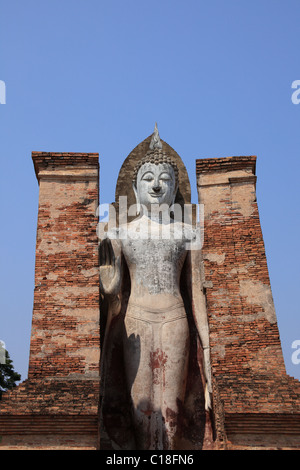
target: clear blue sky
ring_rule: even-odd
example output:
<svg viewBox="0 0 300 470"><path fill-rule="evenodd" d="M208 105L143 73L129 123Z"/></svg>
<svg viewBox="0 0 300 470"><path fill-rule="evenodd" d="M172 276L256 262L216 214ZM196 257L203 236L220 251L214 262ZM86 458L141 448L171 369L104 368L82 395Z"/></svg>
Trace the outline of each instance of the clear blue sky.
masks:
<svg viewBox="0 0 300 470"><path fill-rule="evenodd" d="M195 179L195 158L243 155L257 155L257 195L271 281L287 372L300 379L300 365L292 365L293 341L300 340L299 283L299 244L300 106L292 103L292 81L300 79L300 0L188 0L184 1L172 0L26 0L0 0L0 79L6 83L6 105L0 105L1 205L1 259L0 334L14 362L15 369L26 379L27 372L33 300L35 249L38 200L38 187L31 159L31 151L99 152L101 169L100 186L101 203L113 201L116 179L122 162L132 149L152 132L157 120L161 138L168 142L181 156L189 172L193 193L193 202L197 202Z"/></svg>

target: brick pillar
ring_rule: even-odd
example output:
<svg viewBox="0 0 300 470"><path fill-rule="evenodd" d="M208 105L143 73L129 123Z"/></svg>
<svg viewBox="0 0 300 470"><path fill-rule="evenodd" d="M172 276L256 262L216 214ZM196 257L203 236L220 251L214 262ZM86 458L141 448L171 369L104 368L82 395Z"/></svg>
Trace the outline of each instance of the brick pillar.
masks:
<svg viewBox="0 0 300 470"><path fill-rule="evenodd" d="M32 156L39 185L39 201L36 250L35 285L28 379L10 391L3 394L0 407L0 426L2 438L0 448L9 449L94 449L99 448L99 429L98 416L100 379L99 368L100 350L98 248L96 209L98 205L99 164L98 154L33 152Z"/></svg>
<svg viewBox="0 0 300 470"><path fill-rule="evenodd" d="M259 371L268 374L283 374L285 370L271 290L265 252L256 199L256 182L255 169L256 157L232 157L229 158L197 160L197 180L200 203L204 204L205 228L203 254L205 267L206 291L209 314L211 337L211 351L214 370L216 375L234 372L243 374L247 371Z"/></svg>
<svg viewBox="0 0 300 470"><path fill-rule="evenodd" d="M98 191L99 171L98 154L84 153L55 153L33 152L32 156L39 185L39 203L37 233L34 301L29 366L29 379L38 379L50 377L86 378L99 377L99 358L100 352L98 250L96 209L98 205Z"/></svg>
<svg viewBox="0 0 300 470"><path fill-rule="evenodd" d="M204 204L204 235L203 256L205 280L205 289L210 335L211 362L214 385L215 403L222 404L223 409L217 410L216 422L221 423L220 432L225 430L236 438L239 433L260 435L263 431L266 436L271 432L277 434L275 447L280 440L278 436L290 426L283 417L290 416L299 419L299 405L296 405L300 390L298 381L291 379L286 373L269 278L267 263L256 198L256 156L242 157L215 158L196 160L196 166L199 203ZM279 422L271 422L275 415Z"/></svg>

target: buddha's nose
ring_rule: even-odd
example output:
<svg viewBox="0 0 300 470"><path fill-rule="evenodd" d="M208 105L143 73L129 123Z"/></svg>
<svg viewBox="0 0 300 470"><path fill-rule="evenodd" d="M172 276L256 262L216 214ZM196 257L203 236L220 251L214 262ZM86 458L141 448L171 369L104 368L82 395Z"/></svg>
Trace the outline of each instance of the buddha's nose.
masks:
<svg viewBox="0 0 300 470"><path fill-rule="evenodd" d="M161 189L160 186L155 186L152 188L154 192L158 193L160 190Z"/></svg>

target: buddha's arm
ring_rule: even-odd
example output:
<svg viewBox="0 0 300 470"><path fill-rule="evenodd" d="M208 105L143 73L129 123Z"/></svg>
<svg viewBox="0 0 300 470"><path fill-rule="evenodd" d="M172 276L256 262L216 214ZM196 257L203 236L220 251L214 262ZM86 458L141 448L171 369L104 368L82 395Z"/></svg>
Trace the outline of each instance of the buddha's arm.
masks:
<svg viewBox="0 0 300 470"><path fill-rule="evenodd" d="M109 306L108 309L108 314L106 326L106 331L108 331L112 318L120 313L121 305L120 294L122 278L121 245L119 240L111 240L107 238L101 241L99 249L99 257L100 265L99 269L100 281L100 292L107 298Z"/></svg>
<svg viewBox="0 0 300 470"><path fill-rule="evenodd" d="M206 410L211 409L211 398L212 390L211 369L210 357L209 338L209 330L206 306L206 302L205 295L203 291L203 281L201 273L202 260L201 251L199 250L191 250L188 254L188 258L192 280L191 285L193 309L194 317L199 336L202 344L204 356L204 371L206 380L205 401L205 406Z"/></svg>
<svg viewBox="0 0 300 470"><path fill-rule="evenodd" d="M100 283L100 292L108 299L108 305L104 339L101 354L101 371L103 366L103 362L105 359L108 334L112 320L116 316L120 313L121 307L121 296L120 289L121 291L122 272L121 253L121 249L119 241L111 240L107 238L101 241L99 248L99 259L100 265L99 269Z"/></svg>

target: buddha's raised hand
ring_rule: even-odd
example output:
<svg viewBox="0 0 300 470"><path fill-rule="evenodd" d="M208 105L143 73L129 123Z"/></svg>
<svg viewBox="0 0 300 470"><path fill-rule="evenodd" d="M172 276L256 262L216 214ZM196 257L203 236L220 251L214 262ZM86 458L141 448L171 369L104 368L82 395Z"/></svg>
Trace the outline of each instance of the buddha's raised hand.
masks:
<svg viewBox="0 0 300 470"><path fill-rule="evenodd" d="M118 292L120 287L121 273L121 255L115 255L113 247L110 238L106 238L101 241L99 249L100 266L99 270L100 274L100 288L102 293L106 295L116 295Z"/></svg>

